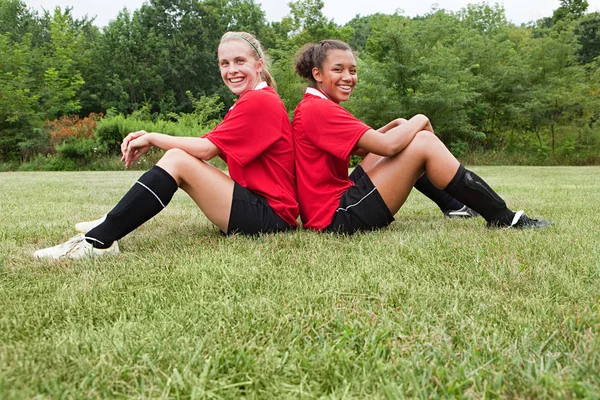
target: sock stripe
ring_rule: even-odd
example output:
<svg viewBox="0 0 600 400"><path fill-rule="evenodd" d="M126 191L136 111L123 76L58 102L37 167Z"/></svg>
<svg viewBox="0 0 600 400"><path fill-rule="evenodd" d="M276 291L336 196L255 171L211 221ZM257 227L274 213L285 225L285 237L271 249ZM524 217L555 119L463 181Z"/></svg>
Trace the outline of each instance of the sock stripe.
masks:
<svg viewBox="0 0 600 400"><path fill-rule="evenodd" d="M141 185L145 188L151 193L152 193L159 202L163 208L166 208L166 206L161 200L158 195L147 186L146 185L142 183L139 180L135 182Z"/></svg>
<svg viewBox="0 0 600 400"><path fill-rule="evenodd" d="M84 239L89 241L89 240L102 244L100 245L105 245L104 242L101 241L97 239L91 237L85 236L84 235Z"/></svg>

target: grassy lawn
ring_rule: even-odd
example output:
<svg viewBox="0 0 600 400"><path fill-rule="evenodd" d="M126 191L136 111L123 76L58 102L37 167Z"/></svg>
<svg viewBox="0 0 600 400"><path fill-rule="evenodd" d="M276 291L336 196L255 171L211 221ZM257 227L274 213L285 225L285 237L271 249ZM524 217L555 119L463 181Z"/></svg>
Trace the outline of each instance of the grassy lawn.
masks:
<svg viewBox="0 0 600 400"><path fill-rule="evenodd" d="M120 242L122 253L113 257L75 261L42 262L31 259L32 251L61 242L74 235L74 223L98 217L112 208L141 172L0 173L0 398L103 398L110 397L161 398L367 398L492 397L513 398L600 397L600 167L473 167L516 209L525 209L529 216L550 218L556 225L541 231L488 230L482 219L464 221L444 220L435 205L414 192L389 229L350 237L299 232L251 238L221 236L183 192L178 192L165 211Z"/></svg>

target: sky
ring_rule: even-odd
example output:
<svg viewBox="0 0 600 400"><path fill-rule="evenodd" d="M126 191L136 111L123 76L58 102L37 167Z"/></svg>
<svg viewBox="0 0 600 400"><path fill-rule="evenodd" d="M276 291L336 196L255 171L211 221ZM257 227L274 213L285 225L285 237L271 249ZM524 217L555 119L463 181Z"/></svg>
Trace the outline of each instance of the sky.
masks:
<svg viewBox="0 0 600 400"><path fill-rule="evenodd" d="M339 24L344 24L359 14L363 16L379 12L389 14L393 13L398 10L400 14L412 17L428 13L434 7L453 11L457 11L471 3L477 3L481 1L467 0L371 0L324 0L323 15ZM24 0L28 7L38 10L46 9L51 11L57 6L64 8L68 6L73 7L73 15L78 18L85 16L96 17L95 24L100 27L106 26L110 20L115 19L119 11L126 7L130 11L138 10L146 0L104 0L100 1L88 0ZM551 16L554 9L559 8L560 0L495 0L487 3L492 4L498 3L504 6L507 19L518 25L544 17ZM289 13L288 0L254 0L265 10L267 21L279 21ZM587 0L589 4L588 12L600 11L600 0Z"/></svg>

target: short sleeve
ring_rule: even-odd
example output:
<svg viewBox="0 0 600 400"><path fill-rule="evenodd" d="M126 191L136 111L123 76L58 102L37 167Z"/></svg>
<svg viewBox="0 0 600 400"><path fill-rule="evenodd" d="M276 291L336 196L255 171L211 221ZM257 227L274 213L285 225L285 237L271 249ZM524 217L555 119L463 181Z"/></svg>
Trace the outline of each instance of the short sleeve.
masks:
<svg viewBox="0 0 600 400"><path fill-rule="evenodd" d="M227 159L231 159L242 166L246 166L263 153L278 140L282 137L282 116L287 118L287 114L281 110L282 105L278 97L265 90L254 90L246 93L240 97L223 121L204 137L208 139L224 153Z"/></svg>
<svg viewBox="0 0 600 400"><path fill-rule="evenodd" d="M316 146L338 158L343 159L348 158L360 138L370 127L355 117L342 107L328 100L312 102L310 111L304 120L305 128L306 132L311 132L309 138Z"/></svg>

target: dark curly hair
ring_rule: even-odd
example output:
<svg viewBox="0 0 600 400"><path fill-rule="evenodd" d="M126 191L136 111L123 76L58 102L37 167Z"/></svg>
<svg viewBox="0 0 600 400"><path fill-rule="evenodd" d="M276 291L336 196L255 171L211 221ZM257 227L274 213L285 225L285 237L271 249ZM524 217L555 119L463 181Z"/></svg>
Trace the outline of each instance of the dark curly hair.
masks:
<svg viewBox="0 0 600 400"><path fill-rule="evenodd" d="M323 40L317 44L313 43L309 43L303 46L296 55L296 73L303 78L312 82L313 84L316 83L312 73L313 68L321 69L326 58L329 50L344 50L353 51L347 43L339 40Z"/></svg>

